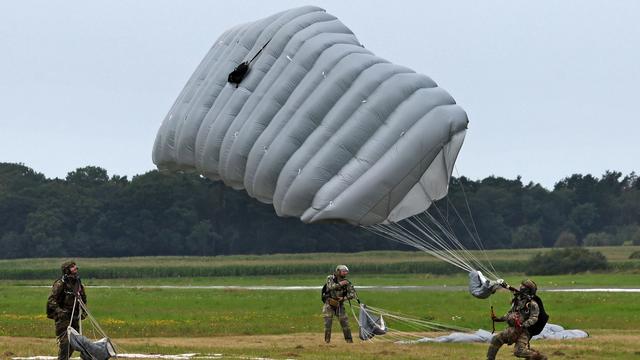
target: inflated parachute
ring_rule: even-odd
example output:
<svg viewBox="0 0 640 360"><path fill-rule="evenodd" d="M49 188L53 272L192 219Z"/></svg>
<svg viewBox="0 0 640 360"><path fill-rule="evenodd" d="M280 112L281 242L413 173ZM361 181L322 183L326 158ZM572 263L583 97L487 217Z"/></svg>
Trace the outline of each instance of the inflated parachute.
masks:
<svg viewBox="0 0 640 360"><path fill-rule="evenodd" d="M187 83L161 125L154 144L153 160L160 170L193 171L237 189L245 189L249 195L265 203L272 203L278 215L299 217L303 222L337 221L362 226L383 236L416 247L469 272L480 270L496 278L491 271L467 253L462 244L426 211L434 202L446 196L453 167L463 142L468 122L466 114L449 94L428 77L374 55L363 47L352 32L335 17L316 7L306 6L282 12L263 19L231 28L217 40ZM473 295L481 297L492 291L487 284L475 282Z"/></svg>
<svg viewBox="0 0 640 360"><path fill-rule="evenodd" d="M308 223L330 220L365 225L395 222L422 212L434 201L446 195L450 176L467 128L467 116L450 95L428 77L376 56L362 46L353 33L335 17L316 7L308 6L293 9L230 29L217 40L184 88L159 129L154 146L153 161L161 169L195 171L211 179L218 179L236 189L245 189L249 195L265 203L272 203L278 215L298 217Z"/></svg>

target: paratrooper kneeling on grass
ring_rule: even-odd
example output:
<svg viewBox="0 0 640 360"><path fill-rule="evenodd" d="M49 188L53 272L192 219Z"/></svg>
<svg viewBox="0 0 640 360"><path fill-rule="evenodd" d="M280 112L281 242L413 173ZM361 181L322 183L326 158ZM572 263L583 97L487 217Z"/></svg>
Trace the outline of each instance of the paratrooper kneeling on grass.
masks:
<svg viewBox="0 0 640 360"><path fill-rule="evenodd" d="M547 360L546 356L529 347L529 341L533 335L537 335L548 320L548 316L545 311L542 303L538 296L536 296L537 286L533 281L527 279L522 282L519 289L512 288L505 284L504 286L514 292L514 296L510 310L503 316L497 317L493 313L491 314L493 322L507 322L509 327L493 337L487 353L487 360L494 360L501 346L505 344L509 345L514 344L514 357L536 360Z"/></svg>

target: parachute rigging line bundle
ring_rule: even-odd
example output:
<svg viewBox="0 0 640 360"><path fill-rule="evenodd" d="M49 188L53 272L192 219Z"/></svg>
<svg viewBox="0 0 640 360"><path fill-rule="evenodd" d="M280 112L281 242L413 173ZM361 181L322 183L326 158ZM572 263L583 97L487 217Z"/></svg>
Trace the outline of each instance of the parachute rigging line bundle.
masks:
<svg viewBox="0 0 640 360"><path fill-rule="evenodd" d="M455 161L462 146L468 123L467 115L449 94L428 77L374 55L362 46L352 31L335 17L319 7L305 6L281 12L263 19L233 27L219 37L190 78L160 126L153 147L153 162L162 170L195 172L239 190L244 189L251 197L272 205L279 216L297 217L307 223L330 221L343 222L365 227L391 239L414 246L466 271L479 269L492 276L455 238L440 225L435 232L426 230L423 213L436 201L446 196Z"/></svg>
<svg viewBox="0 0 640 360"><path fill-rule="evenodd" d="M107 360L113 357L117 357L119 351L106 334L97 321L91 314L82 300L78 298L75 298L71 314L69 326L67 328L67 335L69 340L68 344L69 348L80 352L82 359L101 360ZM92 326L94 338L101 336L101 340L92 341L82 334L83 329L82 324L82 319L80 314L84 313ZM80 332L71 326L74 316L77 318Z"/></svg>
<svg viewBox="0 0 640 360"><path fill-rule="evenodd" d="M414 318L406 315L370 306L364 304L360 304L358 316L356 315L353 305L351 309L352 314L359 326L359 337L363 340L372 341L375 335L385 335L377 338L384 341L399 342L415 341L424 337L425 332L437 332L450 330L467 333L472 331L467 328ZM391 319L393 327L383 320L383 318Z"/></svg>

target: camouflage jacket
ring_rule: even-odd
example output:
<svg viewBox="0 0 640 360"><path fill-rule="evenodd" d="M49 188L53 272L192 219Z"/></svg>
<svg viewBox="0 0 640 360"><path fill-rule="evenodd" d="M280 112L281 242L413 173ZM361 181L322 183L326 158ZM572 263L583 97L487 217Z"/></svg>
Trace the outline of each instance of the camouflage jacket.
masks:
<svg viewBox="0 0 640 360"><path fill-rule="evenodd" d="M512 307L504 316L497 318L497 321L506 321L510 326L515 327L520 326L524 328L527 328L533 325L538 321L539 313L540 313L539 306L535 300L527 298L516 297L512 302Z"/></svg>
<svg viewBox="0 0 640 360"><path fill-rule="evenodd" d="M329 297L335 299L341 298L348 299L352 299L356 297L355 290L353 286L350 282L344 286L340 285L339 282L343 280L349 280L333 275L328 275L326 282L326 287Z"/></svg>
<svg viewBox="0 0 640 360"><path fill-rule="evenodd" d="M57 320L66 320L70 319L75 297L79 296L86 305L87 299L84 287L79 280L71 278L60 278L54 282L47 303L47 317ZM77 306L75 311L79 313Z"/></svg>

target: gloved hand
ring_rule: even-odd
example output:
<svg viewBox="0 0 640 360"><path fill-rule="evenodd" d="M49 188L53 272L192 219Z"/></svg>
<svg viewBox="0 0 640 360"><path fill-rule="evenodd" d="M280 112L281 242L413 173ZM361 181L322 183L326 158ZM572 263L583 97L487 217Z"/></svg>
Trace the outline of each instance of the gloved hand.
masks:
<svg viewBox="0 0 640 360"><path fill-rule="evenodd" d="M345 286L349 284L349 281L347 280L343 280L338 283L342 286Z"/></svg>

